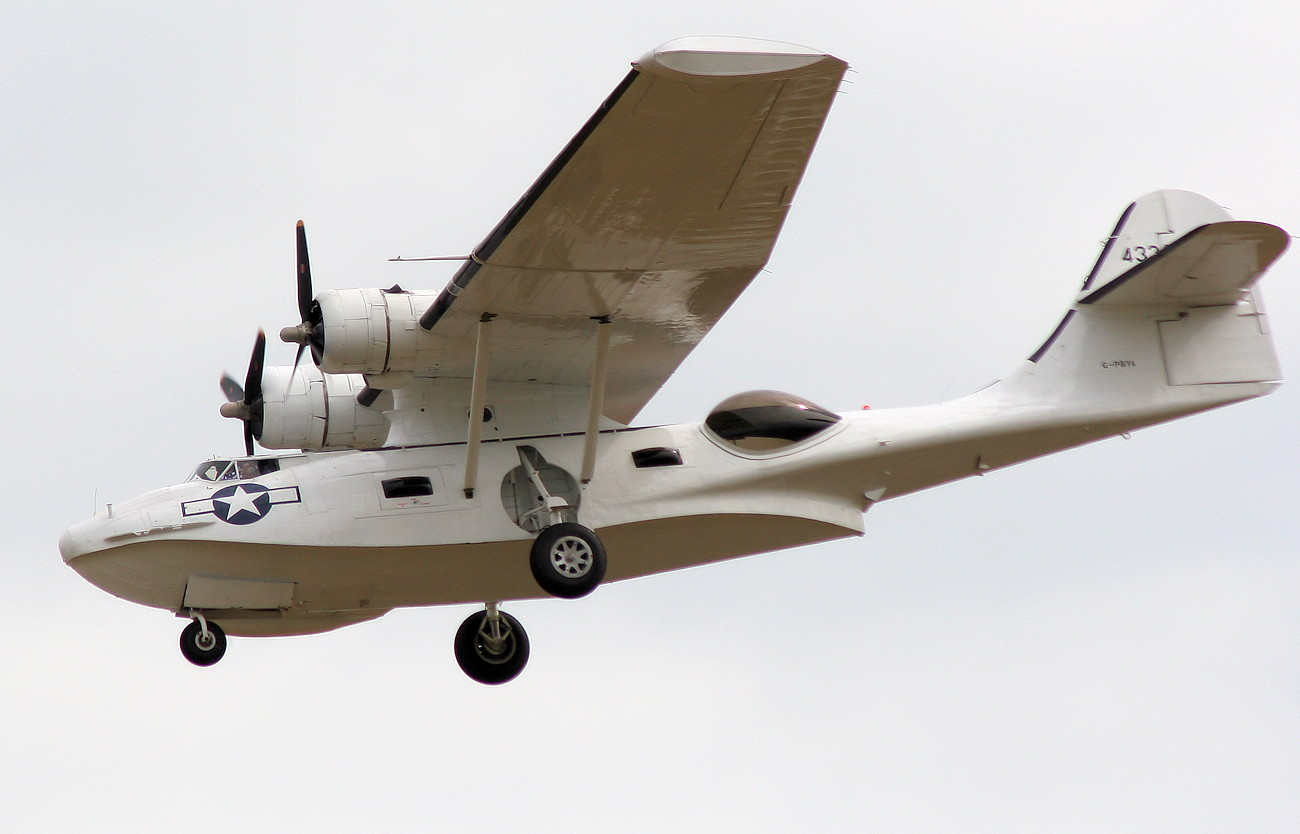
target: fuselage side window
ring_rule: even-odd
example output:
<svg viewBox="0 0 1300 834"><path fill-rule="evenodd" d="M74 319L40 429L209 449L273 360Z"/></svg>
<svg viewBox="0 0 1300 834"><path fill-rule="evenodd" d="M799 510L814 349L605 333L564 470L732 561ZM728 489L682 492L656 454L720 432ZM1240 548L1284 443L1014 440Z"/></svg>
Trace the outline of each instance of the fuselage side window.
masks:
<svg viewBox="0 0 1300 834"><path fill-rule="evenodd" d="M383 480L382 487L385 497L389 499L404 498L433 495L433 490L431 478L422 476L413 476Z"/></svg>

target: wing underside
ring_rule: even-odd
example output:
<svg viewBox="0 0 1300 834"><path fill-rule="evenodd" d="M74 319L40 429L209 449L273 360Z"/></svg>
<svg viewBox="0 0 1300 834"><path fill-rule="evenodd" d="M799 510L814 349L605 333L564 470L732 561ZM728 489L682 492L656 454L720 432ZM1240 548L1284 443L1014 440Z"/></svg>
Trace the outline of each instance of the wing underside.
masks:
<svg viewBox="0 0 1300 834"><path fill-rule="evenodd" d="M597 351L597 321L610 322L603 414L616 422L629 423L735 300L768 259L846 66L838 59L800 47L757 41L694 38L670 43L643 57L603 105L484 241L420 320L445 348L436 372L438 378L472 378L479 321L493 320L489 380L564 386L588 386Z"/></svg>

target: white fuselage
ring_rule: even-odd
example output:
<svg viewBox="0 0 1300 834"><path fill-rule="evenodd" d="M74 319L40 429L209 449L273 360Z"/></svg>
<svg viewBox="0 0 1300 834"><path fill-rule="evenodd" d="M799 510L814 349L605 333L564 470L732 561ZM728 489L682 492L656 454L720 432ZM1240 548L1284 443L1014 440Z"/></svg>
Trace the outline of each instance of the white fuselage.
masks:
<svg viewBox="0 0 1300 834"><path fill-rule="evenodd" d="M487 442L481 447L478 485L471 499L461 490L467 448L464 443L377 450L294 454L279 458L280 470L247 481L194 479L120 503L67 531L60 544L65 560L95 585L134 602L177 611L197 606L185 602L193 578L292 584L274 604L279 613L269 618L235 599L223 621L230 633L242 633L236 621L247 615L251 633L282 633L327 628L403 606L544 597L527 568L531 532L518 525L501 483L520 465L518 446L532 447L549 463L576 475L582 454L581 434ZM796 493L768 481L792 455L763 458L736 455L695 425L603 432L596 476L580 489L575 518L599 532L612 556L607 578L613 580L859 533L865 500L858 484L816 493ZM796 458L823 458L837 450L872 442L862 421L848 421L798 447ZM429 478L432 495L387 498L383 482L402 477ZM678 451L682 464L638 469L630 453L645 448L668 448ZM240 495L214 508L213 496L243 482L267 489L260 504Z"/></svg>
<svg viewBox="0 0 1300 834"><path fill-rule="evenodd" d="M529 573L529 545L535 534L515 520L522 508L510 478L518 479L519 447L531 447L549 464L576 476L584 450L581 433L484 441L472 498L462 488L466 457L465 443L360 451L303 453L279 457L279 470L246 481L193 479L113 506L67 531L60 544L64 560L92 583L124 599L185 614L192 609L218 616L231 634L285 634L321 631L378 616L395 607L545 597ZM570 518L597 531L609 554L607 582L863 533L862 514L872 503L1269 391L1272 383L1204 386L1193 396L1152 396L1127 408L1075 407L1019 397L1024 386L1001 386L946 405L852 413L817 436L765 453L739 451L698 424L602 431L594 477L572 493ZM383 482L401 478L428 478L428 495L386 498ZM681 464L637 467L632 452L650 449L676 450Z"/></svg>

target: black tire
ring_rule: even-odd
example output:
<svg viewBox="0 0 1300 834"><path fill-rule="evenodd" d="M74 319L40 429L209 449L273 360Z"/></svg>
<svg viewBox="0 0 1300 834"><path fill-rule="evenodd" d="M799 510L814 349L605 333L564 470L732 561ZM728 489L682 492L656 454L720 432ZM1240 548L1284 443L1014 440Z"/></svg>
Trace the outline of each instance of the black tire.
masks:
<svg viewBox="0 0 1300 834"><path fill-rule="evenodd" d="M545 592L553 596L572 599L582 597L592 592L604 578L607 562L603 544L594 532L580 524L565 522L546 527L533 543L530 556L530 565L536 581Z"/></svg>
<svg viewBox="0 0 1300 834"><path fill-rule="evenodd" d="M454 649L457 662L466 675L477 682L490 685L506 683L519 675L527 663L530 652L530 644L526 633L517 619L503 612L498 613L508 631L501 652L493 652L488 646L483 632L487 619L487 611L480 611L473 614L464 621L457 631L454 643Z"/></svg>
<svg viewBox="0 0 1300 834"><path fill-rule="evenodd" d="M180 649L186 660L197 666L205 667L213 665L223 658L227 645L227 638L223 631L215 622L207 621L208 632L211 636L211 645L204 645L202 638L202 627L196 618L184 629L180 637Z"/></svg>

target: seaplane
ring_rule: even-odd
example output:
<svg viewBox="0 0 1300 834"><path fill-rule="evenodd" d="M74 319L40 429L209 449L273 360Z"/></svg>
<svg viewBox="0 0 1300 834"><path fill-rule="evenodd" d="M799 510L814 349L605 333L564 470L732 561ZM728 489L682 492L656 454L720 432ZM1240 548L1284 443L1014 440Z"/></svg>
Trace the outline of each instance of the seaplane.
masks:
<svg viewBox="0 0 1300 834"><path fill-rule="evenodd" d="M497 685L518 677L529 659L529 636L503 605L530 598L581 598L607 583L864 533L864 514L879 502L1271 392L1282 378L1256 282L1289 245L1288 234L1268 223L1235 220L1210 199L1176 189L1147 194L1124 209L1068 309L1043 343L996 384L937 405L836 413L797 395L768 390L740 392L719 402L697 423L638 426L636 416L766 265L847 67L843 60L802 46L739 38L695 37L668 42L641 57L582 128L438 291L389 287L313 291L304 226L297 225L299 323L279 332L298 351L293 365L265 365L266 336L259 332L243 383L226 376L221 414L243 423L244 455L201 462L187 480L107 507L62 534L60 555L80 576L113 595L188 619L179 639L184 658L201 667L217 663L227 651L227 637L301 635L362 623L400 607L473 604L451 643L459 665L473 681Z"/></svg>

